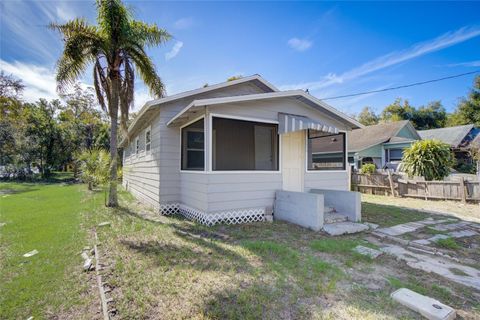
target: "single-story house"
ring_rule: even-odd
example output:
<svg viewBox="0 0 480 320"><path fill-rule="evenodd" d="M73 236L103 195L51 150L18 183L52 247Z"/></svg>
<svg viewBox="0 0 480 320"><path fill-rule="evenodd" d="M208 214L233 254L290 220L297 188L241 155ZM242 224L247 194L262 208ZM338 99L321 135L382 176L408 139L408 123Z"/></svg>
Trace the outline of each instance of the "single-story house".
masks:
<svg viewBox="0 0 480 320"><path fill-rule="evenodd" d="M467 165L474 165L473 161L469 152L473 142L480 133L480 128L475 128L473 124L466 125L451 127L427 130L422 130L418 131L419 134L424 140L429 139L436 139L450 145L451 149L455 156L457 162L457 166L464 164Z"/></svg>
<svg viewBox="0 0 480 320"><path fill-rule="evenodd" d="M408 147L414 142L421 139L414 127L408 120L384 123L353 130L348 139L348 163L356 169L360 169L363 163L374 163L377 168L396 168L396 165L401 161L403 154L403 150Z"/></svg>
<svg viewBox="0 0 480 320"><path fill-rule="evenodd" d="M119 144L123 151L123 186L142 202L155 208L162 214L180 213L187 217L209 225L222 221L236 223L263 220L265 214L271 213L276 190L307 191L314 188L325 189L348 190L347 153L347 132L353 129L362 128L361 124L303 90L281 91L258 75L255 75L166 97L146 103L128 129L128 136Z"/></svg>

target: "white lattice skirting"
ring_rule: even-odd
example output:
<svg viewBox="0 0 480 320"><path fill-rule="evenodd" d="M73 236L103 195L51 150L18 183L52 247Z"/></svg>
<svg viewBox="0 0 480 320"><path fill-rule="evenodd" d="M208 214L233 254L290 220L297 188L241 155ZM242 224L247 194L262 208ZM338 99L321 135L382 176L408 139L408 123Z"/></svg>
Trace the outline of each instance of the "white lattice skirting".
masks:
<svg viewBox="0 0 480 320"><path fill-rule="evenodd" d="M159 210L160 214L165 215L171 215L179 213L179 203L162 203L164 204L160 204Z"/></svg>
<svg viewBox="0 0 480 320"><path fill-rule="evenodd" d="M237 210L233 210L211 213L206 213L200 210L195 209L185 205L176 203L165 203L160 205L160 214L165 215L170 215L179 213L188 219L195 221L208 226L212 226L219 223L231 224L235 224L265 221L265 208L254 208Z"/></svg>

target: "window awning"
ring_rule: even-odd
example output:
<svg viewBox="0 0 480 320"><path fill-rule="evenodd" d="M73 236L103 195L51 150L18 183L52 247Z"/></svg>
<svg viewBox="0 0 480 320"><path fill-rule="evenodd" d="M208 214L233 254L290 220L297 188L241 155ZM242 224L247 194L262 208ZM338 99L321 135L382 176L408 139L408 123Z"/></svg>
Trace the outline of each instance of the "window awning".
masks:
<svg viewBox="0 0 480 320"><path fill-rule="evenodd" d="M283 134L302 130L307 129L311 129L328 133L336 134L339 132L338 128L326 124L316 120L311 119L307 117L298 115L294 115L283 113L279 113L278 117L279 121L279 134Z"/></svg>

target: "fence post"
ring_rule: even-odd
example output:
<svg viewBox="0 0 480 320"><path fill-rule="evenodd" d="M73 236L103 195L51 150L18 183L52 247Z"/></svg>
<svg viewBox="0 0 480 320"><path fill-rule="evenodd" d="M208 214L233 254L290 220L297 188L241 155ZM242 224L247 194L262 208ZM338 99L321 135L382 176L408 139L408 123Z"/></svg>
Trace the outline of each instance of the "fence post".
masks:
<svg viewBox="0 0 480 320"><path fill-rule="evenodd" d="M467 191L466 189L464 177L461 177L460 182L460 189L461 199L462 203L466 203L467 195Z"/></svg>
<svg viewBox="0 0 480 320"><path fill-rule="evenodd" d="M395 197L395 193L393 179L391 171L388 168L387 170L388 176L391 192L392 197Z"/></svg>

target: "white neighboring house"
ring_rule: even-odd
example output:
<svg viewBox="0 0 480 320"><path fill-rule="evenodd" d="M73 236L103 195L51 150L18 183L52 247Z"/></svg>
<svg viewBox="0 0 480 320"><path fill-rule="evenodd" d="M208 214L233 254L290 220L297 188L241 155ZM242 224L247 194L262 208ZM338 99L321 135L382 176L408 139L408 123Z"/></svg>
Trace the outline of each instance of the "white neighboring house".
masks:
<svg viewBox="0 0 480 320"><path fill-rule="evenodd" d="M128 135L120 144L124 151L123 186L139 200L155 208L162 214L180 213L187 217L208 225L219 222L238 223L263 220L265 214L272 211L276 190L305 191L316 188L321 189L348 190L348 185L346 132L363 126L356 121L302 90L280 91L259 75L255 75L166 97L146 103L129 128Z"/></svg>

